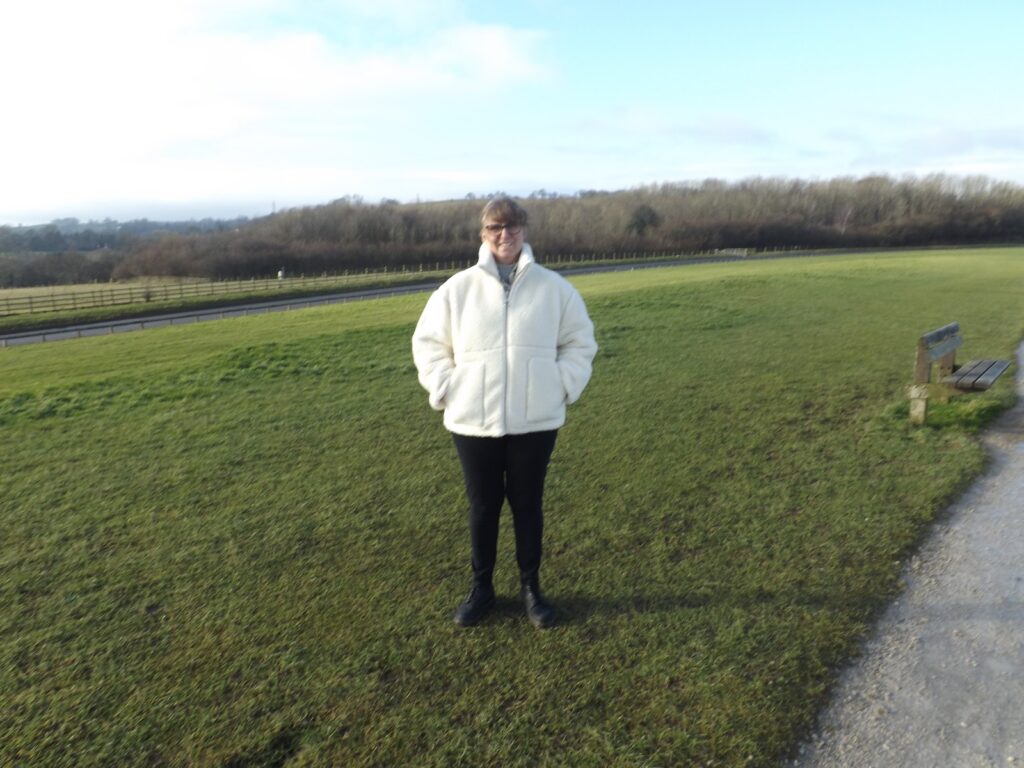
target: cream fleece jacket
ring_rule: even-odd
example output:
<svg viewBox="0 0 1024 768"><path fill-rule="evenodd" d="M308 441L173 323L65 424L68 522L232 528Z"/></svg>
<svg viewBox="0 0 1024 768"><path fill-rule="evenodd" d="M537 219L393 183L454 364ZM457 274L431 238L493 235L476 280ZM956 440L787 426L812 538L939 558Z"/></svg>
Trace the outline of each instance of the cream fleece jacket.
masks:
<svg viewBox="0 0 1024 768"><path fill-rule="evenodd" d="M536 263L529 245L524 244L511 289L506 293L500 281L494 257L487 245L481 245L478 264L454 275L430 296L412 337L412 349L420 383L427 390L431 407L444 411L444 425L449 431L468 436L498 436L556 429L565 424L565 406L577 400L590 379L592 362L597 350L592 324L580 295L566 279Z"/></svg>

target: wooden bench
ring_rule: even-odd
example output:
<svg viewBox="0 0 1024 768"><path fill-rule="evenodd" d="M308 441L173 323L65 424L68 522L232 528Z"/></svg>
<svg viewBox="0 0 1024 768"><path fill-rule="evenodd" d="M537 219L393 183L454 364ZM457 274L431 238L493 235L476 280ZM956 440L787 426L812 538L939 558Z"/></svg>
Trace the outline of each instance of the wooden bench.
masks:
<svg viewBox="0 0 1024 768"><path fill-rule="evenodd" d="M963 344L959 323L954 322L920 336L917 345L914 369L914 382L910 389L910 419L915 424L925 424L929 397L945 402L953 395L986 390L1010 367L1010 360L973 360L959 367L955 361L956 350ZM932 383L932 365L937 363L939 383Z"/></svg>

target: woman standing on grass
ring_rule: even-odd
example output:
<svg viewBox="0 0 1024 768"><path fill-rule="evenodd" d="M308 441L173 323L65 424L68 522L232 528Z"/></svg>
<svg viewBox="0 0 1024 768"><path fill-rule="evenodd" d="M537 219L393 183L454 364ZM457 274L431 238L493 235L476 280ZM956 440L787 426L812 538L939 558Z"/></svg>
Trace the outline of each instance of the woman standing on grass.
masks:
<svg viewBox="0 0 1024 768"><path fill-rule="evenodd" d="M429 299L411 340L420 382L429 394L429 405L444 412L444 426L451 431L462 468L469 505L472 583L468 596L458 607L453 618L461 627L478 623L495 604L493 581L501 506L507 496L512 511L522 598L528 618L536 627L551 627L555 613L539 589L543 525L542 502L545 475L559 429L565 421L565 406L577 400L591 377L591 364L597 350L592 325L580 294L563 277L535 263L530 246L524 242L527 212L510 197L492 199L483 209L479 263L451 277Z"/></svg>

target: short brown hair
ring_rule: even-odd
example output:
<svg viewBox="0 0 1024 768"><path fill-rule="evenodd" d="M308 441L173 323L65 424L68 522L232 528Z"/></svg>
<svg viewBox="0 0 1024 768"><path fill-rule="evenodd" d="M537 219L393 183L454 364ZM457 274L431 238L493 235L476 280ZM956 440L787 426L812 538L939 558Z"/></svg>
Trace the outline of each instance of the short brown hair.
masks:
<svg viewBox="0 0 1024 768"><path fill-rule="evenodd" d="M500 196L492 199L485 205L481 214L481 224L483 225L490 219L498 223L526 226L528 222L528 215L524 208L509 196Z"/></svg>

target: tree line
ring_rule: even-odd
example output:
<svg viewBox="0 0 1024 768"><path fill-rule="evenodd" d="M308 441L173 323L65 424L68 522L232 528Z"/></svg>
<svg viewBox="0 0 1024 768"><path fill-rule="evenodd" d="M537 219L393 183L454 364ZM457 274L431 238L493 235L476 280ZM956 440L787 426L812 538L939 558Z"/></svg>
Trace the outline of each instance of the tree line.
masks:
<svg viewBox="0 0 1024 768"><path fill-rule="evenodd" d="M117 266L135 252L143 241L171 234L190 235L238 229L250 220L246 217L226 220L208 218L196 221L166 222L143 219L121 222L110 219L83 222L75 218L61 218L44 225L11 227L0 225L0 288L7 287L107 281L113 279Z"/></svg>
<svg viewBox="0 0 1024 768"><path fill-rule="evenodd" d="M983 177L928 176L920 177L875 176L814 181L757 177L735 182L716 180L655 184L614 192L587 190L569 196L537 191L522 201L530 216L528 238L538 255L557 255L675 250L684 253L736 248L747 249L885 247L1024 242L1024 187ZM25 284L48 272L53 282L163 275L232 279L272 275L282 268L292 274L405 266L474 258L479 244L479 212L487 197L469 196L460 200L403 204L391 199L371 204L357 197L345 197L320 206L284 210L269 216L196 231L161 230L125 236L94 250L83 246L33 257L0 257L0 285ZM0 252L16 250L5 246L4 229L0 227Z"/></svg>

